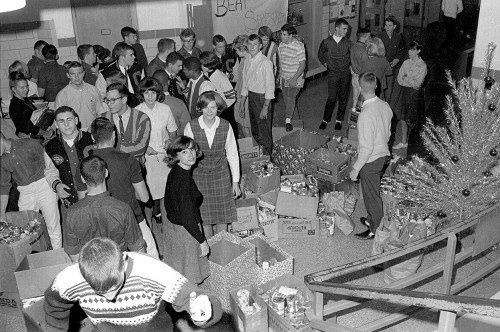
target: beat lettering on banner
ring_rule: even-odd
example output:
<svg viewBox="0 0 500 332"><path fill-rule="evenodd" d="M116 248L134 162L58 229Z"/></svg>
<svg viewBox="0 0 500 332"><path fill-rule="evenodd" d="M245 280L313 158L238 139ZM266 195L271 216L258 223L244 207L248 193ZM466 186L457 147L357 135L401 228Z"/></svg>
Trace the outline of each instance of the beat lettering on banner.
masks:
<svg viewBox="0 0 500 332"><path fill-rule="evenodd" d="M249 35L257 32L258 28L262 26L268 26L274 31L279 30L287 21L288 0L213 0L212 2L212 14L214 34L219 34L224 36L228 42L232 41L235 37L241 34L245 34Z"/></svg>

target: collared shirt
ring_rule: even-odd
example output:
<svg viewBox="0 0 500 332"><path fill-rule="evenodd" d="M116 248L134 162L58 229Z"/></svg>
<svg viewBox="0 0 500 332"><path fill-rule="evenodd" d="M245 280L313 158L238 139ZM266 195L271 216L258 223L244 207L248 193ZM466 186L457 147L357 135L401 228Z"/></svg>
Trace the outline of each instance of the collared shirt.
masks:
<svg viewBox="0 0 500 332"><path fill-rule="evenodd" d="M127 85L129 92L133 94L135 93L134 89L131 82L130 78L127 73L127 68L123 66L119 65L118 66L119 68L122 73L126 77Z"/></svg>
<svg viewBox="0 0 500 332"><path fill-rule="evenodd" d="M358 119L358 158L352 167L359 172L364 165L384 156L389 156L388 142L391 134L390 130L393 113L389 105L377 97L374 97L364 101L361 112Z"/></svg>
<svg viewBox="0 0 500 332"><path fill-rule="evenodd" d="M11 149L9 153L4 153L0 159L1 170L0 179L0 195L9 195L11 186L11 178L16 182L18 186L25 186L30 184L43 178L45 167L44 150L40 143L36 140L28 138L13 140L11 142Z"/></svg>
<svg viewBox="0 0 500 332"><path fill-rule="evenodd" d="M226 152L226 156L228 161L232 176L234 182L239 182L240 178L240 174L239 157L238 150L235 137L231 126L229 126L225 147ZM215 137L216 131L220 123L220 118L216 115L215 122L212 127L208 127L203 120L203 116L200 116L197 120L201 128L204 132L206 136L209 146L211 147ZM188 123L184 130L184 135L194 138L190 123Z"/></svg>
<svg viewBox="0 0 500 332"><path fill-rule="evenodd" d="M58 93L55 102L55 107L56 109L62 106L68 106L74 109L78 116L82 129L88 128L97 116L104 111L100 99L99 93L96 87L83 81L82 87L79 88L70 83Z"/></svg>
<svg viewBox="0 0 500 332"><path fill-rule="evenodd" d="M121 117L123 124L124 129L126 130L131 113L131 108L127 107L127 110L121 116ZM117 114L113 113L112 116L113 116L113 120L116 126L117 130L117 132L120 134L124 134L120 132L120 128L119 124L120 116Z"/></svg>
<svg viewBox="0 0 500 332"><path fill-rule="evenodd" d="M306 61L304 44L296 39L292 39L291 43L280 43L278 48L279 52L280 76L284 79L291 79L297 72L300 66L300 62ZM303 72L297 80L297 87L302 87L304 83L304 74Z"/></svg>
<svg viewBox="0 0 500 332"><path fill-rule="evenodd" d="M178 129L170 107L162 103L156 102L152 110L144 102L135 108L148 115L151 121L151 133L149 143L149 147L153 148L156 152L164 154L166 153L165 148L165 144L169 138L169 132L174 132Z"/></svg>
<svg viewBox="0 0 500 332"><path fill-rule="evenodd" d="M143 237L132 210L126 203L122 202L115 198L111 197L109 192L105 192L97 195L88 195L67 209L67 213L64 236L64 249L70 255L74 255L78 254L85 243L94 238L99 237L106 237L111 239L117 243L123 251L138 251L146 247Z"/></svg>
<svg viewBox="0 0 500 332"><path fill-rule="evenodd" d="M55 101L57 95L62 89L68 85L69 79L67 75L67 71L65 67L56 63L58 62L54 60L46 62L45 66L41 68L39 73L39 77L37 82L38 88L45 89L44 100L51 102Z"/></svg>
<svg viewBox="0 0 500 332"><path fill-rule="evenodd" d="M33 78L38 80L39 76L39 71L43 68L45 64L44 60L43 60L39 58L35 55L33 55L31 59L28 61L27 65L30 73Z"/></svg>
<svg viewBox="0 0 500 332"><path fill-rule="evenodd" d="M241 95L246 96L249 91L261 94L265 94L265 99L274 99L275 81L273 71L273 63L265 56L260 52L252 58L251 56L245 61L243 73L243 83Z"/></svg>

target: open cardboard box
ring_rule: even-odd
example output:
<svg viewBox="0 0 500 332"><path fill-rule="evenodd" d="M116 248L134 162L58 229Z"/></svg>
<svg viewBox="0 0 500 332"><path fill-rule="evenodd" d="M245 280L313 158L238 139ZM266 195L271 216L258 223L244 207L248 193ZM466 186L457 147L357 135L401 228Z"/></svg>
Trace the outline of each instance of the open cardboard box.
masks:
<svg viewBox="0 0 500 332"><path fill-rule="evenodd" d="M329 149L320 148L307 156L307 173L313 175L318 178L335 183L339 183L348 177L350 171L351 159L349 155L336 152Z"/></svg>
<svg viewBox="0 0 500 332"><path fill-rule="evenodd" d="M259 332L268 331L268 307L261 297L256 294L255 288L251 285L246 285L230 291L230 300L232 312L233 325L237 332ZM256 302L261 309L259 312L249 315L245 315L238 304L237 292L242 289L248 290L250 294L250 303Z"/></svg>
<svg viewBox="0 0 500 332"><path fill-rule="evenodd" d="M304 124L303 120L291 120L292 127L293 127L292 131L287 132L285 127L273 127L272 130L272 135L273 141L276 141L280 139L284 136L288 135L298 130L300 130L304 128Z"/></svg>
<svg viewBox="0 0 500 332"><path fill-rule="evenodd" d="M258 219L257 201L254 197L249 199L240 199L235 201L236 206L237 220L236 222L232 223L232 230L237 232L242 231L254 229L259 228Z"/></svg>
<svg viewBox="0 0 500 332"><path fill-rule="evenodd" d="M262 151L261 146L258 145L258 144L253 137L245 137L247 138L242 138L237 140L239 151L240 160L243 162L243 160L252 160L254 159L262 156Z"/></svg>
<svg viewBox="0 0 500 332"><path fill-rule="evenodd" d="M245 180L245 188L257 194L263 194L280 187L280 169L275 167L274 172L266 176L260 176L252 171L252 169L249 169Z"/></svg>
<svg viewBox="0 0 500 332"><path fill-rule="evenodd" d="M297 195L290 193L279 191L278 193L276 205L276 214L291 217L312 219L316 218L319 201L319 197L314 197ZM286 178L294 183L306 180L303 174L298 175L285 175L281 177L282 182Z"/></svg>

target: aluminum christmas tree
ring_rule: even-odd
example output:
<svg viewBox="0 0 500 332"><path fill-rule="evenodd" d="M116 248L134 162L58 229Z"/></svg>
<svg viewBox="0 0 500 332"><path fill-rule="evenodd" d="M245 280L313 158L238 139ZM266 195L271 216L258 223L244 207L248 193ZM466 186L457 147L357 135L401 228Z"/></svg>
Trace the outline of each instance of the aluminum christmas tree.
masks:
<svg viewBox="0 0 500 332"><path fill-rule="evenodd" d="M456 223L476 214L499 201L500 197L500 177L498 170L500 143L500 83L495 83L490 74L490 65L496 45L490 42L486 54L482 76L483 81L475 82L467 77L456 84L448 72L448 81L452 88L452 94L447 97L447 105L445 111L446 127L437 126L428 118L421 134L426 149L431 157L424 159L415 155L406 164L399 167L393 183L396 197L410 204L410 211L422 216L430 216L437 226L444 223Z"/></svg>

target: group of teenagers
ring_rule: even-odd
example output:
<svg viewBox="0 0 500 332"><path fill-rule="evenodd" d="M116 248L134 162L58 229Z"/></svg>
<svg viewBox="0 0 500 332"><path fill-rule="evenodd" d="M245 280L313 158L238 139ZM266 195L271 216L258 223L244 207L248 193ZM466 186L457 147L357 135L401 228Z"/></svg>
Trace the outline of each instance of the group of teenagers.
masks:
<svg viewBox="0 0 500 332"><path fill-rule="evenodd" d="M58 64L57 47L38 40L34 47L35 54L28 64L16 60L9 68L9 84L12 94L9 112L14 128L13 133L1 132L0 220L5 221L9 198L17 197L18 210L41 210L53 250L63 248L76 264L62 271L45 294L46 323L54 328L67 329L72 305L77 302L98 329L151 324L162 298L177 311L187 310L196 326L210 326L221 318L219 299L198 287L211 274L207 258L210 249L206 240L236 220L235 198L240 196L240 162L233 124L219 116L230 109L239 120L243 135L253 135L265 148L265 154L270 155L272 147L270 105L275 93L277 46L271 39L269 27L261 28L267 35L238 36L233 43L234 57L228 56L225 38L214 36L214 52L202 52L195 47L195 33L189 28L181 33L182 47L176 52L175 42L167 38L158 41L158 55L146 66L140 62L145 50L137 42L137 31L127 27L122 30L123 41L116 44L111 54L104 50L105 57L96 55L98 47L85 44L78 47L79 60ZM164 256L160 257L151 229L155 205L162 217ZM37 110L32 97L44 98L55 111L45 110L37 121L33 117ZM297 32L290 24L290 39ZM294 77L292 87L296 87L298 78ZM271 60L261 53L268 52Z"/></svg>
<svg viewBox="0 0 500 332"><path fill-rule="evenodd" d="M218 35L213 38L214 51L204 52L195 47L195 33L189 28L181 33L182 46L177 52L175 42L169 39L160 39L156 57L148 64L134 29L127 27L122 30L123 42L117 43L111 55L104 50L97 61L97 46L81 45L78 49L79 60L57 65L57 48L37 41L33 62L25 64L18 60L9 67L12 98L9 112L15 126L16 139L1 135L0 218L4 219L12 183L17 184L19 210L42 210L53 248L62 248L78 263L60 273L45 294L46 323L56 328L66 329L72 304L77 301L95 325L110 327L150 324L158 310L160 299L170 302L176 311L188 310L195 325L210 326L221 318L221 309L217 298L198 287L210 275L207 239L236 220L235 198L240 196L240 165L235 130L242 137L252 135L269 156L272 152L272 103L277 85L281 88L286 110L286 131L293 130L291 122L298 93L304 84L305 48L292 25L286 24L281 28L279 45L272 40L274 35L268 27L262 27L257 34L237 36L228 50L224 37ZM328 69L328 98L322 130L330 120L336 101L339 97L339 115L347 103L349 88L344 79L353 86L355 112L359 94L363 100L363 109L376 98L390 100L398 85L387 82L392 72L401 87L417 91L423 80L420 53L423 47L415 41L410 44L409 59L403 62L404 54L391 58L393 51L400 49L391 19L386 20L385 29L390 45L370 37L370 31L359 29L355 46L346 38L348 22L340 18L335 24L335 32L320 45L319 59ZM364 166L376 161L377 166L388 155L381 145L368 152L362 150L360 141L360 158L351 173L351 178L361 177L362 186L374 186L374 173ZM386 106L377 102L370 108L383 110L360 112L360 127L367 124L366 131L375 133L371 145L384 141L388 133L373 127L379 116L391 120ZM150 228L155 202L162 215L164 251L163 264ZM43 97L55 108L51 118L43 116L35 125L31 118L36 109L30 99L33 94ZM376 225L379 209L368 206L368 225ZM406 97L400 97L407 108L412 106Z"/></svg>

